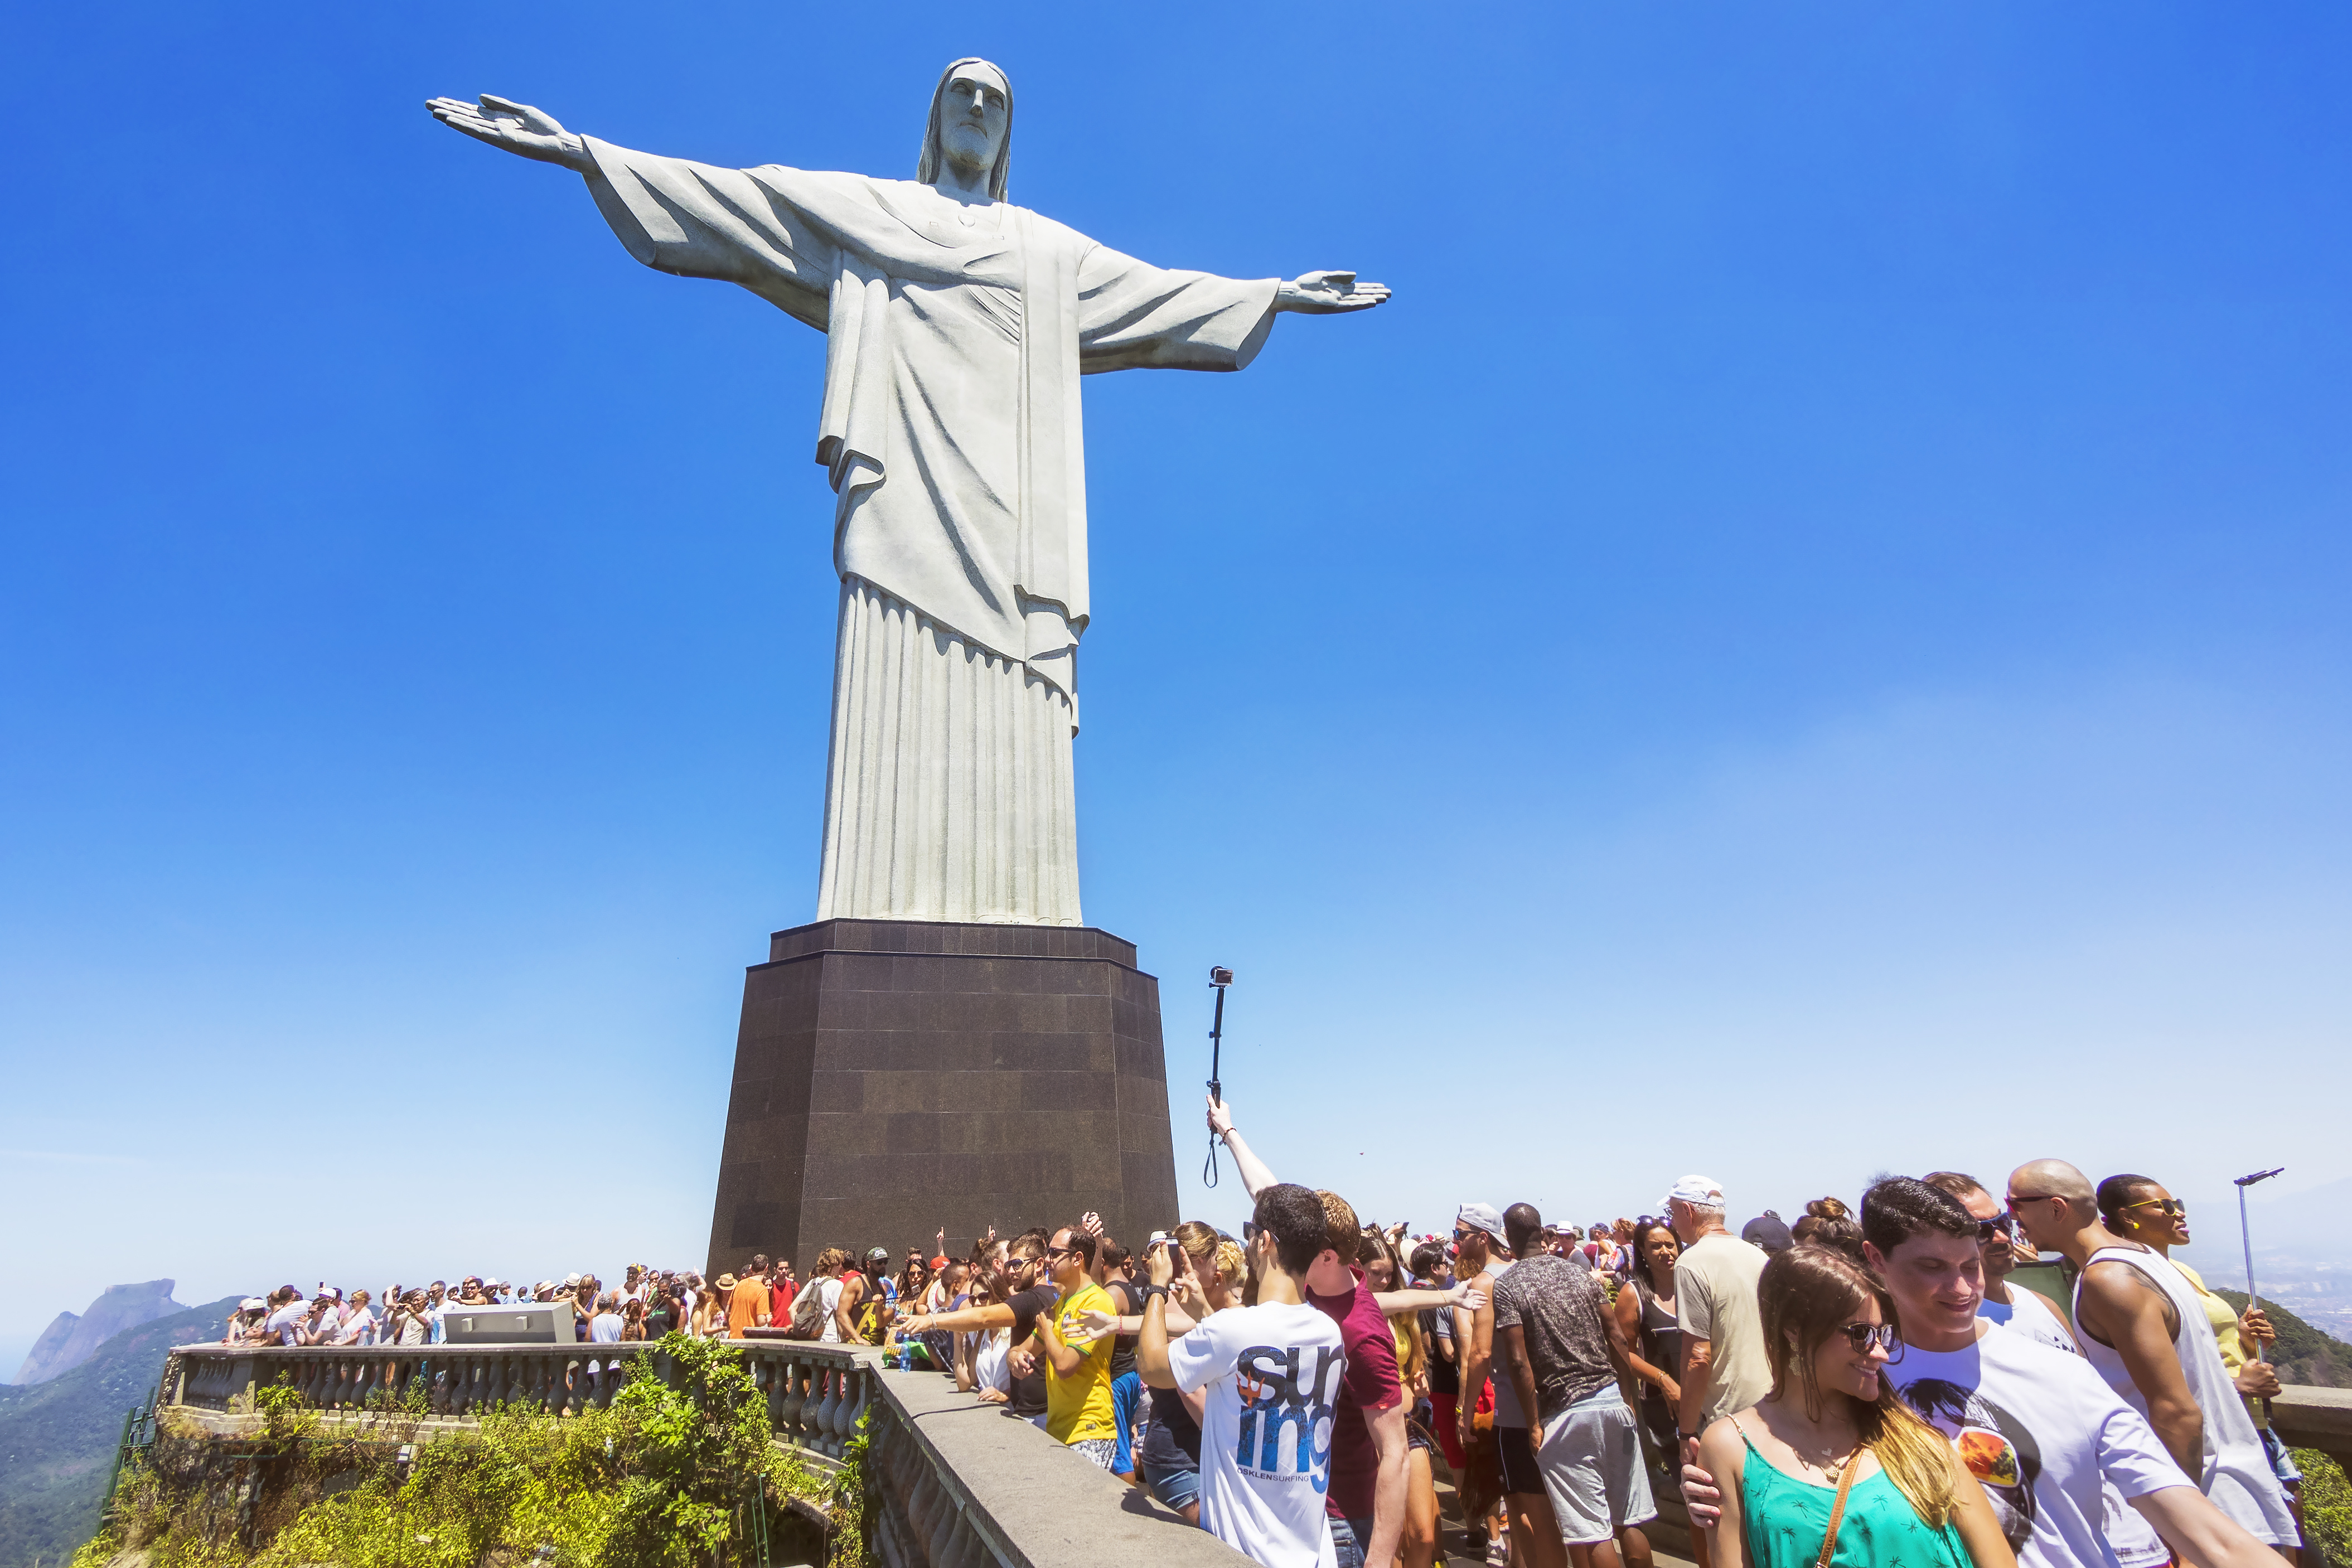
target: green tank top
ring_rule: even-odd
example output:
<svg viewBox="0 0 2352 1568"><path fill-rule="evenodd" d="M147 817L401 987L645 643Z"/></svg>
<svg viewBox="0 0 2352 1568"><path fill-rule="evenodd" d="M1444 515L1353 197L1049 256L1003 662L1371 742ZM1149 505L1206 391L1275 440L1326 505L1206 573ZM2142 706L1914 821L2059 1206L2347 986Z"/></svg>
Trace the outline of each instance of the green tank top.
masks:
<svg viewBox="0 0 2352 1568"><path fill-rule="evenodd" d="M1850 1488L1831 1568L1970 1568L1970 1562L1954 1524L1937 1531L1927 1524L1882 1468ZM1740 1494L1749 1568L1815 1568L1834 1506L1835 1491L1786 1476L1765 1459L1742 1428L1748 1449L1741 1473Z"/></svg>

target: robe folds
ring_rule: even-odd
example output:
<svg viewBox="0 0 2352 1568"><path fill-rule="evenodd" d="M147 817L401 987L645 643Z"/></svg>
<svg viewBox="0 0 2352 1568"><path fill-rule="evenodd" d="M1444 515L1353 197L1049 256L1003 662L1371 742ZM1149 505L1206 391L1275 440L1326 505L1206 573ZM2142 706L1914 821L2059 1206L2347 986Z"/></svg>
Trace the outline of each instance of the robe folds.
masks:
<svg viewBox="0 0 2352 1568"><path fill-rule="evenodd" d="M1252 361L1270 330L1278 279L1243 281L1150 267L1009 203L964 205L921 184L772 166L736 171L634 152L590 138L588 184L601 211L631 255L660 271L737 282L829 337L816 455L835 491L835 565L844 583L818 916L1079 924L1068 744L1077 721L1076 650L1089 619L1080 374L1132 367L1238 371Z"/></svg>

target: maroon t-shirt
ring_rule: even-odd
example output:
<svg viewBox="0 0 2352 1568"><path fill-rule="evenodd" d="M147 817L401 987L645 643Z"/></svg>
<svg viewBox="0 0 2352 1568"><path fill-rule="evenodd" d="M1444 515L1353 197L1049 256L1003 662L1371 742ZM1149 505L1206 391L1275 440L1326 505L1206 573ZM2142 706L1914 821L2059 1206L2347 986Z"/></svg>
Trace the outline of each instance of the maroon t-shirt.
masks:
<svg viewBox="0 0 2352 1568"><path fill-rule="evenodd" d="M1402 1391L1392 1330L1370 1291L1359 1285L1345 1296L1306 1292L1308 1302L1335 1320L1342 1336L1346 1367L1336 1410L1327 1511L1333 1518L1369 1520L1374 1512L1378 1466L1377 1454L1363 1412L1391 1410L1402 1401Z"/></svg>

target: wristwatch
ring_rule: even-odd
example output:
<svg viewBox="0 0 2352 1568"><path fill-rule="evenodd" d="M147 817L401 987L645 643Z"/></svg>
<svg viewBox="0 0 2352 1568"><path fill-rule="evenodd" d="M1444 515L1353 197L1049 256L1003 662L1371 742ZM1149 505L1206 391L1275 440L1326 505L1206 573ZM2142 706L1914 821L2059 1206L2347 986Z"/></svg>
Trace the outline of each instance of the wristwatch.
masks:
<svg viewBox="0 0 2352 1568"><path fill-rule="evenodd" d="M1155 1296L1164 1300L1169 1297L1168 1286L1157 1284L1147 1284L1142 1289L1142 1294L1147 1303Z"/></svg>

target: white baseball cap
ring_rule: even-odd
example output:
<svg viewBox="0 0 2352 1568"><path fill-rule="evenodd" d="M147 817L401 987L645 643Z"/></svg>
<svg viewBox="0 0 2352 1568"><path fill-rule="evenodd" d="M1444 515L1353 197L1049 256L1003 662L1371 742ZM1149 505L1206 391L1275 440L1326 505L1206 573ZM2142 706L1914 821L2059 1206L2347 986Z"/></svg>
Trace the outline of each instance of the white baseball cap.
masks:
<svg viewBox="0 0 2352 1568"><path fill-rule="evenodd" d="M1678 1201L1696 1206L1722 1207L1726 1201L1721 1184L1706 1176L1693 1173L1685 1175L1676 1180L1660 1205L1660 1212L1664 1212L1672 1202Z"/></svg>

